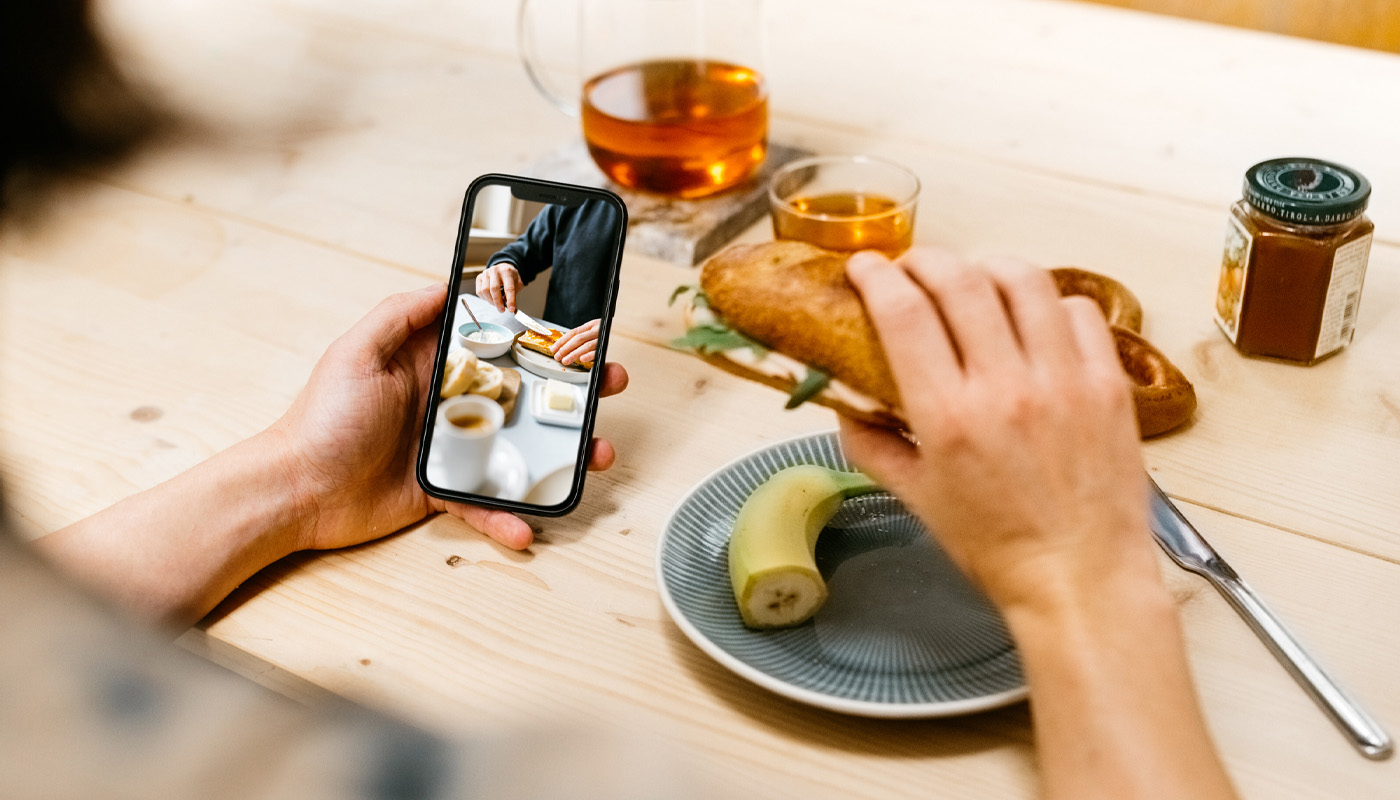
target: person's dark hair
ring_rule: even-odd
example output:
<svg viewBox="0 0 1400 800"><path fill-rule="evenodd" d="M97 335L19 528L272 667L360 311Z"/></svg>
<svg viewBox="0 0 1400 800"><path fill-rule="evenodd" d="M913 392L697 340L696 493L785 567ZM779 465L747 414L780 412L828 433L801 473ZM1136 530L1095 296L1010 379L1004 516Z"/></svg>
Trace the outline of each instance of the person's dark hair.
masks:
<svg viewBox="0 0 1400 800"><path fill-rule="evenodd" d="M9 210L22 201L50 175L75 167L91 166L118 157L155 128L159 117L152 105L138 96L120 74L91 25L88 0L0 0L0 114L0 209Z"/></svg>

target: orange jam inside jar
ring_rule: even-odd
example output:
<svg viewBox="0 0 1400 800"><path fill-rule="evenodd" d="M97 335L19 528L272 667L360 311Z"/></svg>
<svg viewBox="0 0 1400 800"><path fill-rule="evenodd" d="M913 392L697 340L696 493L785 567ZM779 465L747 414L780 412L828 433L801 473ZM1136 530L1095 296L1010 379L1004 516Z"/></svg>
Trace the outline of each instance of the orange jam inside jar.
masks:
<svg viewBox="0 0 1400 800"><path fill-rule="evenodd" d="M1254 165L1245 174L1243 198L1232 206L1227 229L1215 310L1216 323L1241 353L1310 365L1343 349L1352 339L1374 228L1364 213L1372 188L1361 174L1341 165L1311 158L1280 158Z"/></svg>

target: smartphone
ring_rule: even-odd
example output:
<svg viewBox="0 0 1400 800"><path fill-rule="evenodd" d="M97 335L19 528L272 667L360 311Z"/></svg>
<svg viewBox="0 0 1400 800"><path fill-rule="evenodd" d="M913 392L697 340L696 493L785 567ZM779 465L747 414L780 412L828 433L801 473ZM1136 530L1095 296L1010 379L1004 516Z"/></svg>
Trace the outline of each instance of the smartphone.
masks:
<svg viewBox="0 0 1400 800"><path fill-rule="evenodd" d="M448 303L443 316L417 466L417 478L424 491L438 498L555 517L573 511L581 498L617 290L627 224L626 206L618 196L603 189L490 173L475 180L466 193L448 284Z"/></svg>

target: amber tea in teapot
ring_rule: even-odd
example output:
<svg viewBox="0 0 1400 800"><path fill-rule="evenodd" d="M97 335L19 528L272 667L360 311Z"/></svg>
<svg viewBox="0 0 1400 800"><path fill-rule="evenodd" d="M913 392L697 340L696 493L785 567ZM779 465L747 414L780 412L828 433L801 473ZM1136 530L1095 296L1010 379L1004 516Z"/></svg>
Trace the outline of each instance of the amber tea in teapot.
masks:
<svg viewBox="0 0 1400 800"><path fill-rule="evenodd" d="M712 60L653 60L620 66L587 80L582 92L582 131L592 158L611 179L623 186L685 198L709 195L734 186L752 174L765 158L768 122L767 99L763 78L756 70L736 64Z"/></svg>

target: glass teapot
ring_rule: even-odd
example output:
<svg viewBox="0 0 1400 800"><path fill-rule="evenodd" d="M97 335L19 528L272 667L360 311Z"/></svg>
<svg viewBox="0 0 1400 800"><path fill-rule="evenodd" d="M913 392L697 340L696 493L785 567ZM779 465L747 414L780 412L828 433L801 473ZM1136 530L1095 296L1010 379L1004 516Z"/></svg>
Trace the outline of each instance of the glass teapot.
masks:
<svg viewBox="0 0 1400 800"><path fill-rule="evenodd" d="M768 116L767 85L763 72L766 47L762 0L577 0L578 74L573 91L561 92L552 84L536 43L532 6L540 6L539 0L522 0L518 23L520 56L533 83L545 97L569 114L580 116L586 145L597 166L620 186L681 198L703 197L733 187L751 175L763 162L767 149Z"/></svg>

